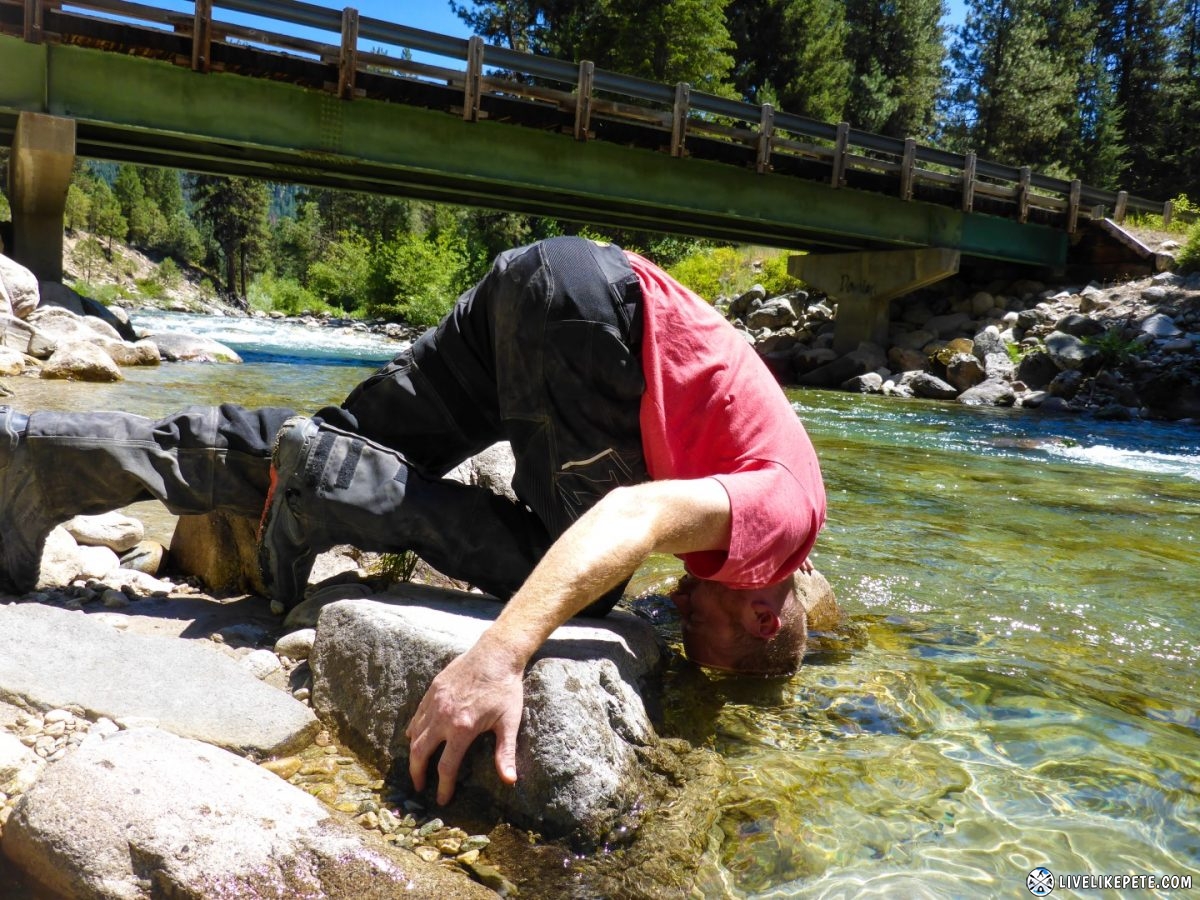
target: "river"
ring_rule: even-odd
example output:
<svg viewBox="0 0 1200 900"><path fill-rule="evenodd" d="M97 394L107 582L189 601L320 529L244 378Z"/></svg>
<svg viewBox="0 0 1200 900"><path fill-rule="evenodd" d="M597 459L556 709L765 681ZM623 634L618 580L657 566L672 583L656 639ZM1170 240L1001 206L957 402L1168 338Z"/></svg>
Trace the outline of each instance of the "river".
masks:
<svg viewBox="0 0 1200 900"><path fill-rule="evenodd" d="M756 897L895 896L1024 896L1030 871L1041 866L1059 875L1191 875L1200 890L1200 691L1197 680L1200 579L1200 428L1147 423L1111 423L814 391L788 393L821 455L829 496L829 522L812 558L833 585L850 619L837 633L818 636L801 672L783 685L755 686L673 665L666 684L668 728L725 756L732 775L718 798L724 840L709 893ZM158 314L134 318L141 327L191 329L227 342L246 356L244 365L177 365L128 370L122 385L39 386L30 403L82 409L118 408L154 415L191 403L286 404L306 411L341 399L356 382L401 346L375 337L270 322ZM634 583L648 593L676 574L675 561L651 560ZM638 601L671 642L678 634L666 602L652 598Z"/></svg>

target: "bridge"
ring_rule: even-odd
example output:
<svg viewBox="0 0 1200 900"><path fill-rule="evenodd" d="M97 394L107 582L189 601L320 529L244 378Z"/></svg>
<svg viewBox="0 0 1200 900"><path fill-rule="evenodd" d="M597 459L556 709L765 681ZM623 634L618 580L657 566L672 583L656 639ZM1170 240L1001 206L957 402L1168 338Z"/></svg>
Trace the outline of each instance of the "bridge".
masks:
<svg viewBox="0 0 1200 900"><path fill-rule="evenodd" d="M1117 227L1128 211L1172 214L1164 204L938 149L691 90L688 84L669 85L487 44L480 38L454 38L295 0L194 0L186 12L123 0L0 0L0 139L11 145L10 183L15 255L44 279L61 279L62 210L75 156L496 208L628 229L645 229L809 251L791 260L795 273L841 300L837 344L849 348L885 329L889 299L957 272L960 264L988 260L1059 271L1075 260L1124 268L1154 265L1154 257ZM221 20L213 9L251 17L251 25Z"/></svg>

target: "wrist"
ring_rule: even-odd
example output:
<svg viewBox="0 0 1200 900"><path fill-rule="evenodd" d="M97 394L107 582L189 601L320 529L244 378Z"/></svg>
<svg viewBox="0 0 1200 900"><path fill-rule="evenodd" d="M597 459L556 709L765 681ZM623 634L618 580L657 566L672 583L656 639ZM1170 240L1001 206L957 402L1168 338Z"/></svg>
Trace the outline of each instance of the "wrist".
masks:
<svg viewBox="0 0 1200 900"><path fill-rule="evenodd" d="M526 642L522 640L520 635L510 635L497 623L493 623L480 637L472 649L473 653L483 654L490 664L518 676L522 676L525 668L537 648L525 646Z"/></svg>

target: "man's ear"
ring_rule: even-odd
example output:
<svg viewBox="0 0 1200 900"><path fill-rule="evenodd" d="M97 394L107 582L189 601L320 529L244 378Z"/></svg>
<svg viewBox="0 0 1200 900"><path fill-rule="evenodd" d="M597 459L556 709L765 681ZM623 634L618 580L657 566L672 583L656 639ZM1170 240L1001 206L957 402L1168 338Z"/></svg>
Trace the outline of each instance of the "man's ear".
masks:
<svg viewBox="0 0 1200 900"><path fill-rule="evenodd" d="M774 605L764 598L755 598L746 607L747 612L743 619L743 625L750 634L764 640L768 640L776 635L781 627L781 621Z"/></svg>

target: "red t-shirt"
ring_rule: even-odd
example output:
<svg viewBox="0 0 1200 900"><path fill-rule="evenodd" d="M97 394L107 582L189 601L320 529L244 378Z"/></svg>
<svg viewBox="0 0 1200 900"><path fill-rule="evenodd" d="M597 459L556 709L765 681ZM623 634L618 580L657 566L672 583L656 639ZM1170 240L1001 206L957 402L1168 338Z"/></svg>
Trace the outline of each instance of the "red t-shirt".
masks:
<svg viewBox="0 0 1200 900"><path fill-rule="evenodd" d="M760 588L779 582L797 569L806 558L826 517L826 499L817 457L807 433L773 376L751 347L714 308L641 256L626 252L630 263L641 284L644 299L642 359L646 386L640 409L642 440L649 475L654 480L715 477L729 495L733 519L729 550L683 554L681 558L692 575L740 589Z"/></svg>

